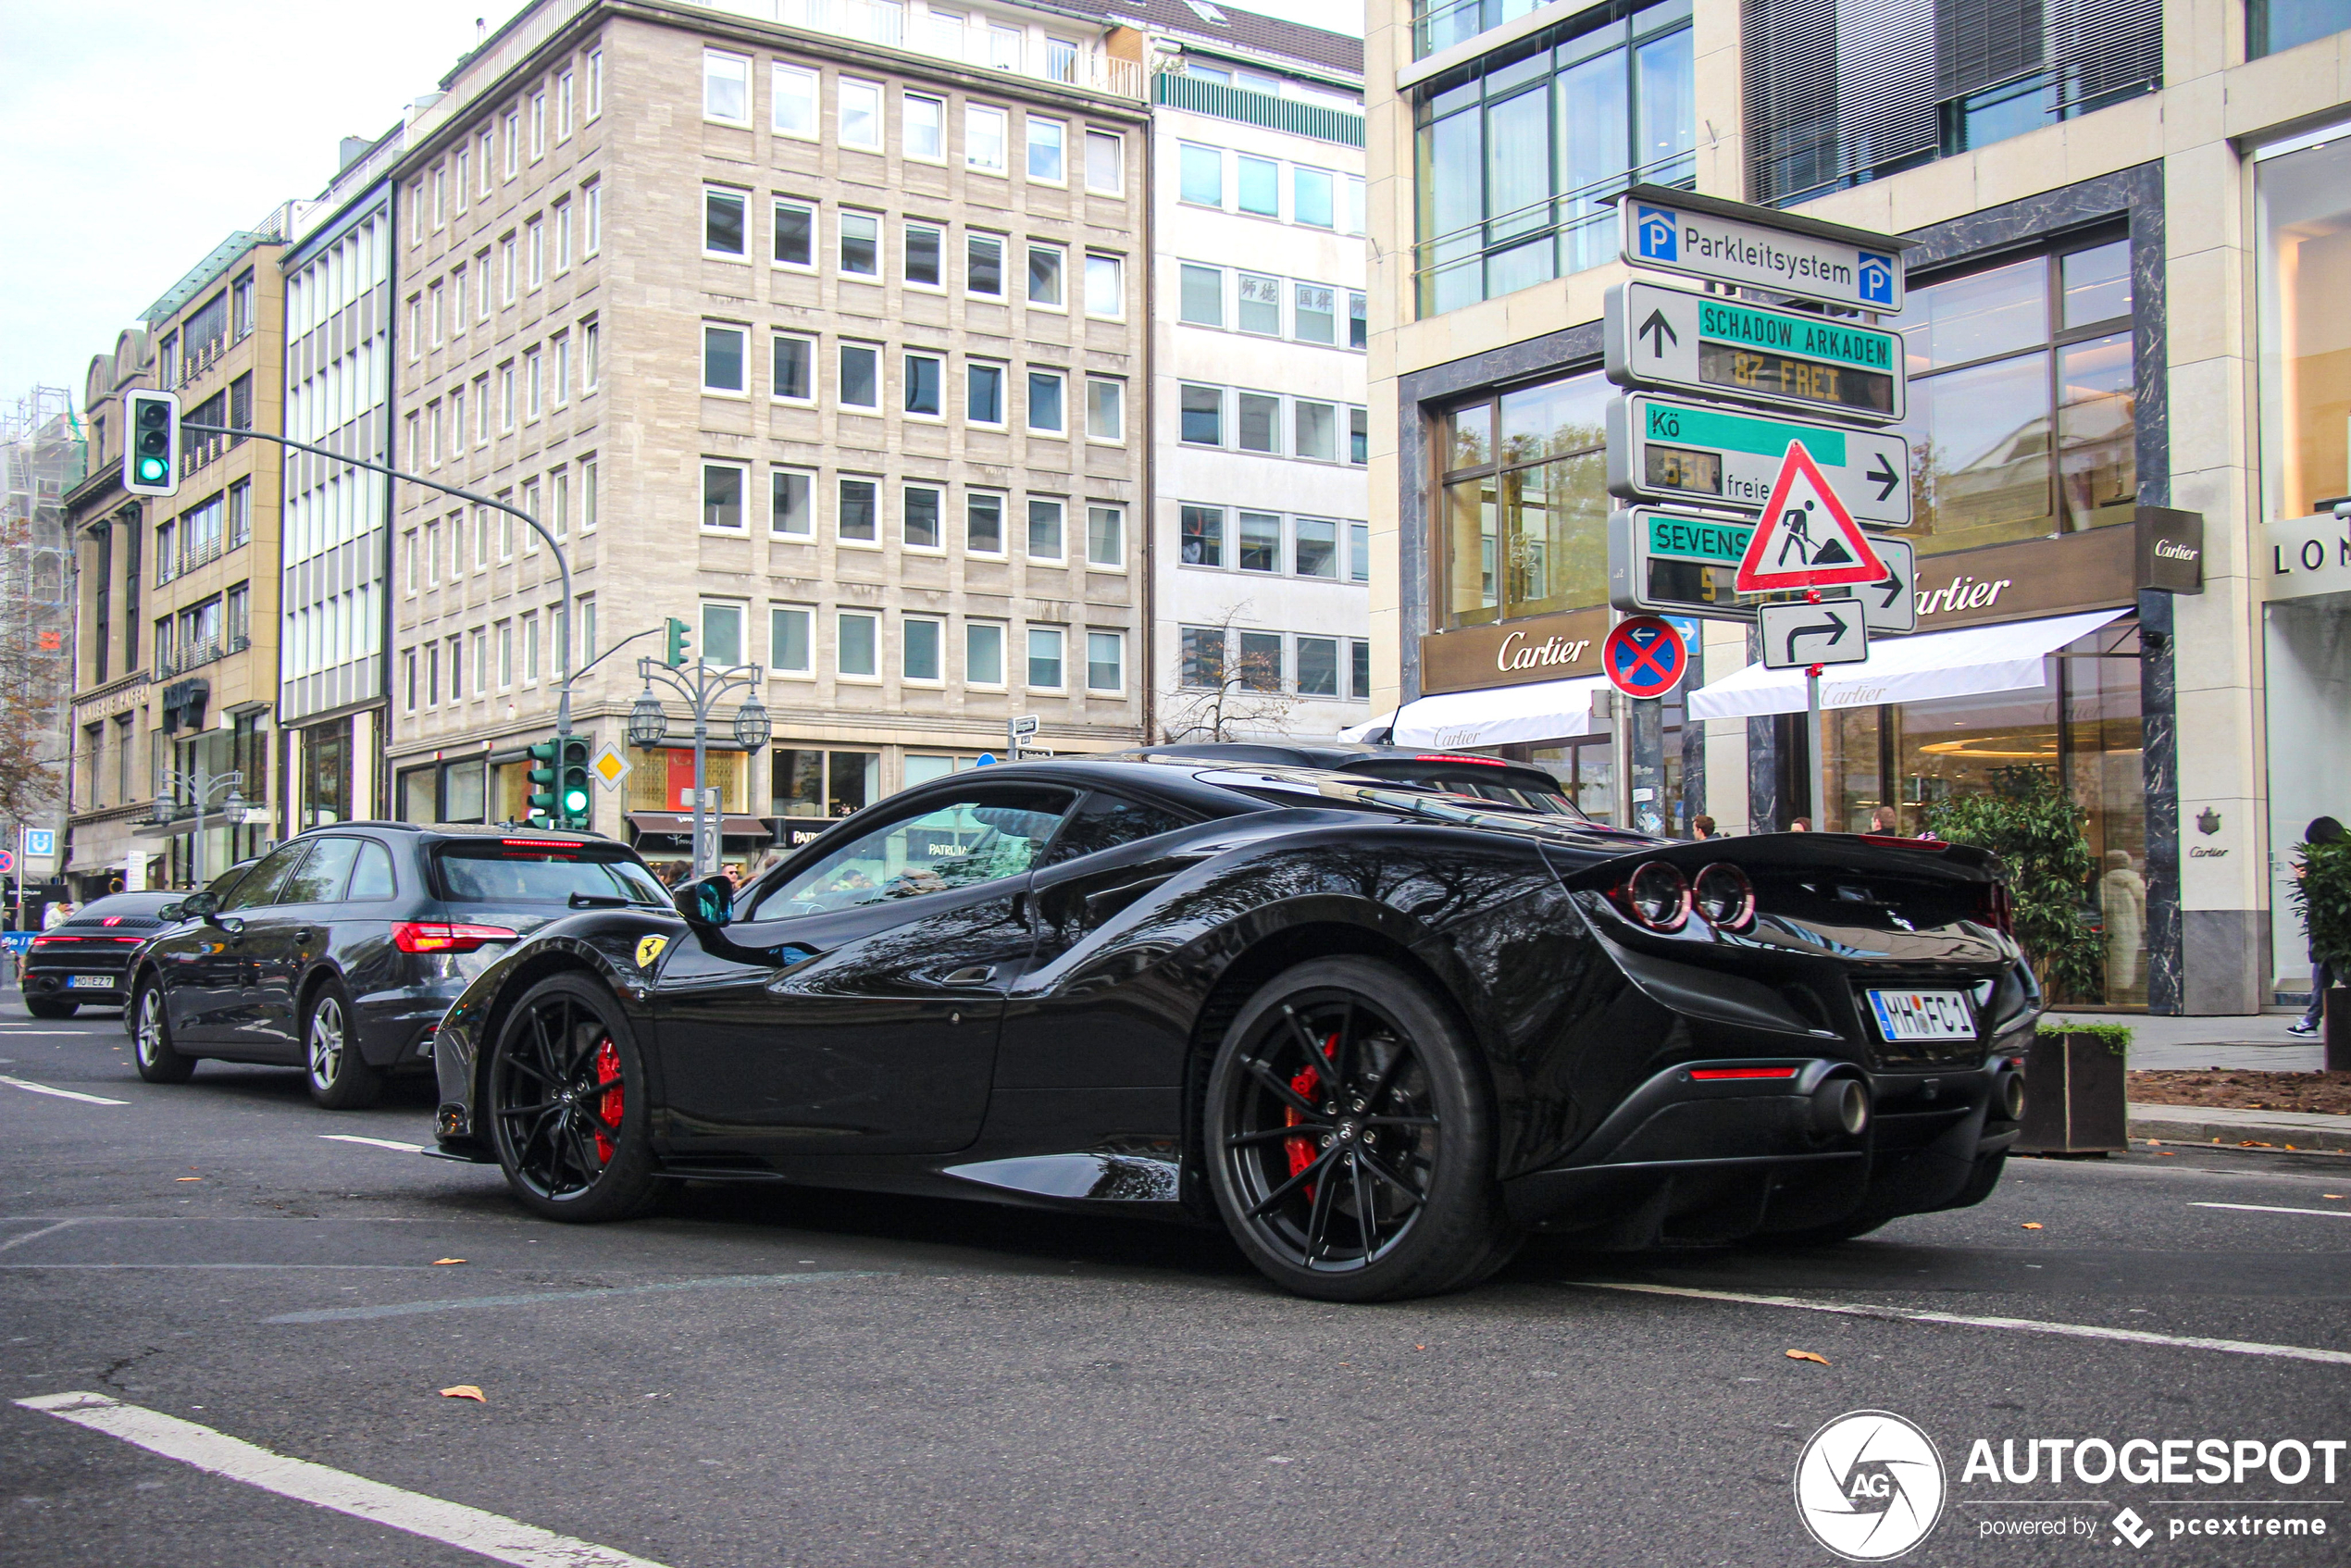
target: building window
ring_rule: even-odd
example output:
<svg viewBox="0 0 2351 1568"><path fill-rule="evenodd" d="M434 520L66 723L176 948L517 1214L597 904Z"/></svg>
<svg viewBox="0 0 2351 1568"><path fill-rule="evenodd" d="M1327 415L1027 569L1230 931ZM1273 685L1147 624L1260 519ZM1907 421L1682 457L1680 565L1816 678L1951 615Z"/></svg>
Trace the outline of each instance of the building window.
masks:
<svg viewBox="0 0 2351 1568"><path fill-rule="evenodd" d="M877 151L883 148L882 88L873 83L844 78L839 80L839 144L844 147Z"/></svg>
<svg viewBox="0 0 2351 1568"><path fill-rule="evenodd" d="M582 385L584 391L595 391L600 383L600 328L598 322L591 321L584 325L582 331Z"/></svg>
<svg viewBox="0 0 2351 1568"><path fill-rule="evenodd" d="M967 168L977 172L1001 175L1006 169L1006 114L1003 109L974 104L965 104L965 160Z"/></svg>
<svg viewBox="0 0 2351 1568"><path fill-rule="evenodd" d="M1065 127L1062 121L1042 118L1032 114L1026 117L1027 176L1030 180L1058 185L1065 182L1064 157Z"/></svg>
<svg viewBox="0 0 2351 1568"><path fill-rule="evenodd" d="M1361 292L1350 292L1349 297L1349 346L1353 349L1362 350L1368 347L1367 296Z"/></svg>
<svg viewBox="0 0 2351 1568"><path fill-rule="evenodd" d="M1279 515L1242 510L1237 514L1238 534L1237 565L1240 570L1274 574L1282 570L1283 523Z"/></svg>
<svg viewBox="0 0 2351 1568"><path fill-rule="evenodd" d="M966 550L973 554L1001 556L1005 554L1003 518L1003 498L992 494L972 493L967 498Z"/></svg>
<svg viewBox="0 0 2351 1568"><path fill-rule="evenodd" d="M1337 525L1334 520L1299 518L1293 528L1293 571L1298 576L1336 579L1338 575Z"/></svg>
<svg viewBox="0 0 2351 1568"><path fill-rule="evenodd" d="M2351 141L2337 137L2320 144L2262 158L2256 164L2257 223L2263 516L2281 520L2313 516L2321 503L2351 492L2351 355L2345 355L2341 280L2351 276Z"/></svg>
<svg viewBox="0 0 2351 1568"><path fill-rule="evenodd" d="M1186 688L1214 690L1224 685L1226 661L1226 636L1224 628L1187 627L1179 628L1179 682Z"/></svg>
<svg viewBox="0 0 2351 1568"><path fill-rule="evenodd" d="M701 636L702 656L708 664L731 668L744 665L743 632L744 607L741 604L704 602L701 607Z"/></svg>
<svg viewBox="0 0 2351 1568"><path fill-rule="evenodd" d="M1293 325L1295 337L1301 342L1335 345L1337 341L1336 292L1329 287L1300 282L1294 286Z"/></svg>
<svg viewBox="0 0 2351 1568"><path fill-rule="evenodd" d="M852 678L873 678L878 674L877 648L878 617L871 613L842 611L837 616L836 666L838 675Z"/></svg>
<svg viewBox="0 0 2351 1568"><path fill-rule="evenodd" d="M1032 690L1059 691L1064 686L1064 634L1060 628L1032 628L1027 630L1026 646L1027 650L1026 685Z"/></svg>
<svg viewBox="0 0 2351 1568"><path fill-rule="evenodd" d="M1089 692L1118 694L1124 691L1124 634L1113 630L1091 630L1087 633L1088 664L1087 670L1087 687Z"/></svg>
<svg viewBox="0 0 2351 1568"><path fill-rule="evenodd" d="M814 532L813 507L813 476L803 471L778 468L771 470L771 533L780 537L811 538Z"/></svg>
<svg viewBox="0 0 2351 1568"><path fill-rule="evenodd" d="M973 423L999 426L1004 424L1004 367L975 363L966 363L966 418Z"/></svg>
<svg viewBox="0 0 2351 1568"><path fill-rule="evenodd" d="M1118 506L1090 505L1088 510L1087 560L1089 566L1108 569L1124 568L1124 512Z"/></svg>
<svg viewBox="0 0 2351 1568"><path fill-rule="evenodd" d="M728 463L705 462L703 466L703 495L702 526L706 529L740 531L744 528L744 493L747 483L747 471L742 466Z"/></svg>
<svg viewBox="0 0 2351 1568"><path fill-rule="evenodd" d="M839 269L844 276L878 277L878 249L879 219L872 214L844 211L839 215Z"/></svg>
<svg viewBox="0 0 2351 1568"><path fill-rule="evenodd" d="M1243 155L1237 157L1236 206L1244 213L1275 218L1280 217L1280 164L1275 160Z"/></svg>
<svg viewBox="0 0 2351 1568"><path fill-rule="evenodd" d="M1252 691L1274 692L1281 691L1285 684L1284 637L1279 633L1242 631L1238 636L1239 652L1237 671L1241 686Z"/></svg>
<svg viewBox="0 0 2351 1568"><path fill-rule="evenodd" d="M241 340L254 330L256 324L255 281L254 274L249 271L237 278L230 290L232 330L234 338Z"/></svg>
<svg viewBox="0 0 2351 1568"><path fill-rule="evenodd" d="M1179 268L1179 319L1184 322L1221 328L1224 324L1224 302L1225 276L1223 268L1184 262Z"/></svg>
<svg viewBox="0 0 2351 1568"><path fill-rule="evenodd" d="M906 486L902 494L902 541L907 547L923 550L936 550L941 547L941 492L931 486Z"/></svg>
<svg viewBox="0 0 2351 1568"><path fill-rule="evenodd" d="M813 611L798 606L772 606L770 610L770 666L774 671L804 674L813 671Z"/></svg>
<svg viewBox="0 0 2351 1568"><path fill-rule="evenodd" d="M921 683L939 683L942 678L942 656L943 623L934 619L909 616L902 618L902 676L905 680Z"/></svg>
<svg viewBox="0 0 2351 1568"><path fill-rule="evenodd" d="M1372 690L1371 663L1371 645L1368 640L1350 639L1350 668L1349 696L1357 701L1368 701Z"/></svg>
<svg viewBox="0 0 2351 1568"><path fill-rule="evenodd" d="M1183 383L1179 389L1179 438L1186 443L1216 446L1223 446L1223 393L1221 389Z"/></svg>
<svg viewBox="0 0 2351 1568"><path fill-rule="evenodd" d="M226 516L225 521L226 549L233 550L250 542L253 524L252 487L250 482L241 480L230 486L226 495Z"/></svg>
<svg viewBox="0 0 2351 1568"><path fill-rule="evenodd" d="M707 392L740 393L746 391L745 366L748 328L705 322L703 329L703 390Z"/></svg>
<svg viewBox="0 0 2351 1568"><path fill-rule="evenodd" d="M595 255L600 250L601 239L602 188L600 183L591 183L582 188L582 199L585 210L582 248L583 256Z"/></svg>
<svg viewBox="0 0 2351 1568"><path fill-rule="evenodd" d="M1180 508L1180 557L1184 565L1221 567L1225 565L1225 515L1221 508L1187 504Z"/></svg>
<svg viewBox="0 0 2351 1568"><path fill-rule="evenodd" d="M1185 203L1222 208L1224 205L1224 154L1221 149L1189 143L1179 143L1179 199Z"/></svg>
<svg viewBox="0 0 2351 1568"><path fill-rule="evenodd" d="M1338 639L1300 635L1296 640L1296 689L1300 695L1335 697L1338 696Z"/></svg>
<svg viewBox="0 0 2351 1568"><path fill-rule="evenodd" d="M556 138L559 143L568 139L574 128L575 76L573 72L566 70L558 77L556 95Z"/></svg>
<svg viewBox="0 0 2351 1568"><path fill-rule="evenodd" d="M1488 397L1450 411L1440 432L1444 477L1439 511L1441 582L1438 614L1449 628L1608 603L1607 518L1613 504L1607 492L1604 410L1613 391L1598 371Z"/></svg>
<svg viewBox="0 0 2351 1568"><path fill-rule="evenodd" d="M997 623L972 621L965 624L965 650L964 680L969 685L998 687L1004 685L1004 626Z"/></svg>
<svg viewBox="0 0 2351 1568"><path fill-rule="evenodd" d="M704 117L708 120L749 126L750 120L749 92L750 61L742 56L705 51L703 74Z"/></svg>
<svg viewBox="0 0 2351 1568"><path fill-rule="evenodd" d="M1281 440L1281 399L1272 394L1240 392L1236 395L1236 444L1239 450L1277 456L1283 450Z"/></svg>
<svg viewBox="0 0 2351 1568"><path fill-rule="evenodd" d="M546 149L548 123L546 93L542 91L533 94L530 100L530 161L538 161L543 156Z"/></svg>
<svg viewBox="0 0 2351 1568"><path fill-rule="evenodd" d="M1922 555L2134 520L2137 488L2129 242L2120 241L2016 262L1909 290L1903 313L1884 319L1904 331L1909 361L1909 417L1900 428L1912 446L1916 521L1910 533Z"/></svg>
<svg viewBox="0 0 2351 1568"><path fill-rule="evenodd" d="M1614 198L1629 182L1683 183L1694 177L1695 116L1687 6L1666 0L1630 14L1604 6L1585 11L1518 46L1487 56L1425 86L1417 102L1415 284L1418 312L1427 317L1614 260L1618 248ZM1331 226L1325 174L1321 225Z"/></svg>
<svg viewBox="0 0 2351 1568"><path fill-rule="evenodd" d="M1295 166L1292 183L1292 218L1297 223L1326 229L1335 229L1334 176L1328 171Z"/></svg>
<svg viewBox="0 0 2351 1568"><path fill-rule="evenodd" d="M583 532L591 532L596 529L598 521L598 465L591 454L581 459L578 465L581 511L581 528Z"/></svg>
<svg viewBox="0 0 2351 1568"><path fill-rule="evenodd" d="M814 339L778 332L772 339L772 396L777 400L805 402L814 398L814 361L815 343Z"/></svg>
<svg viewBox="0 0 2351 1568"><path fill-rule="evenodd" d="M771 78L771 127L776 133L798 139L814 140L818 137L818 73L777 61L773 64Z"/></svg>
<svg viewBox="0 0 2351 1568"><path fill-rule="evenodd" d="M1027 299L1030 304L1057 308L1064 306L1064 254L1060 247L1031 243L1027 249Z"/></svg>
<svg viewBox="0 0 2351 1568"><path fill-rule="evenodd" d="M711 189L704 192L704 254L739 259L746 255L747 198L742 192Z"/></svg>
<svg viewBox="0 0 2351 1568"><path fill-rule="evenodd" d="M860 543L878 543L877 521L877 483L870 479L846 478L840 480L838 493L837 536L840 541Z"/></svg>
<svg viewBox="0 0 2351 1568"><path fill-rule="evenodd" d="M1113 196L1122 195L1124 188L1124 158L1123 137L1114 133L1088 131L1086 135L1086 185L1089 193Z"/></svg>
<svg viewBox="0 0 2351 1568"><path fill-rule="evenodd" d="M1369 526L1367 522L1350 522L1348 526L1348 580L1366 584L1370 578Z"/></svg>
<svg viewBox="0 0 2351 1568"><path fill-rule="evenodd" d="M1339 461L1337 408L1332 404L1303 400L1293 401L1293 454L1300 458L1335 462Z"/></svg>
<svg viewBox="0 0 2351 1568"><path fill-rule="evenodd" d="M902 149L904 156L920 162L945 163L945 105L941 99L906 93L902 98Z"/></svg>
<svg viewBox="0 0 2351 1568"><path fill-rule="evenodd" d="M1026 554L1033 560L1058 562L1064 557L1064 504L1058 500L1034 497L1027 504Z"/></svg>
<svg viewBox="0 0 2351 1568"><path fill-rule="evenodd" d="M1124 437L1123 381L1090 378L1087 383L1088 405L1088 435L1090 440L1106 442L1119 442Z"/></svg>
<svg viewBox="0 0 2351 1568"><path fill-rule="evenodd" d="M559 274L568 271L574 259L573 209L570 201L556 202L552 210L552 224L554 234L554 269Z"/></svg>
<svg viewBox="0 0 2351 1568"><path fill-rule="evenodd" d="M1086 312L1090 317L1111 319L1123 319L1125 313L1124 268L1121 257L1089 254L1086 259Z"/></svg>
<svg viewBox="0 0 2351 1568"><path fill-rule="evenodd" d="M1273 336L1282 335L1282 280L1273 276L1243 272L1238 275L1237 326L1241 331Z"/></svg>
<svg viewBox="0 0 2351 1568"><path fill-rule="evenodd" d="M999 237L971 233L967 238L966 290L970 294L1000 299L1003 292L1002 271L1003 241Z"/></svg>
<svg viewBox="0 0 2351 1568"><path fill-rule="evenodd" d="M943 232L936 225L910 222L902 226L903 246L902 268L903 280L908 285L933 288L944 287Z"/></svg>
<svg viewBox="0 0 2351 1568"><path fill-rule="evenodd" d="M1064 402L1064 379L1061 372L1032 370L1027 375L1027 428L1033 432L1058 435L1065 433Z"/></svg>
<svg viewBox="0 0 2351 1568"><path fill-rule="evenodd" d="M777 265L802 268L814 268L815 220L815 210L809 204L778 198L773 205L774 231L773 258Z"/></svg>

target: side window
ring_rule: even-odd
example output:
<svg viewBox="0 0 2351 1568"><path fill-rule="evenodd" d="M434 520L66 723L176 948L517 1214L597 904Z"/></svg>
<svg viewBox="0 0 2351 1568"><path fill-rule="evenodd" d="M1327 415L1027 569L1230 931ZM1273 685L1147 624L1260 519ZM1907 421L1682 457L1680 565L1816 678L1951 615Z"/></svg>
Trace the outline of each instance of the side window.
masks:
<svg viewBox="0 0 2351 1568"><path fill-rule="evenodd" d="M346 902L389 899L396 894L396 881L391 856L385 845L374 840L361 840L357 862L345 897Z"/></svg>
<svg viewBox="0 0 2351 1568"><path fill-rule="evenodd" d="M225 898L219 907L224 912L253 908L271 902L278 885L312 846L309 840L299 840L282 846L255 866Z"/></svg>
<svg viewBox="0 0 2351 1568"><path fill-rule="evenodd" d="M318 840L297 871L287 878L275 902L280 904L304 904L339 902L359 849L360 840L340 837Z"/></svg>
<svg viewBox="0 0 2351 1568"><path fill-rule="evenodd" d="M1174 812L1098 790L1088 794L1055 840L1043 865L1055 865L1113 847L1174 831L1190 825L1188 819Z"/></svg>
<svg viewBox="0 0 2351 1568"><path fill-rule="evenodd" d="M1070 791L1053 789L1006 787L974 790L861 835L779 880L763 897L752 918L768 920L871 904L962 888L1026 873L1037 862L1076 798Z"/></svg>

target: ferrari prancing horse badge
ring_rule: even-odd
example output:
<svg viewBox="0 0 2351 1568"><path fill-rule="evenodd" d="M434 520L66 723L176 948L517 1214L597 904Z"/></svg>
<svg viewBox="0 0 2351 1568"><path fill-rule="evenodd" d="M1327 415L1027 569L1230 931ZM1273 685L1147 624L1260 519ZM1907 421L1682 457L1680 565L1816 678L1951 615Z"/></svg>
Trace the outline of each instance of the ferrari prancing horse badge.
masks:
<svg viewBox="0 0 2351 1568"><path fill-rule="evenodd" d="M658 935L648 935L640 939L635 954L636 961L641 967L649 969L667 945L668 938Z"/></svg>

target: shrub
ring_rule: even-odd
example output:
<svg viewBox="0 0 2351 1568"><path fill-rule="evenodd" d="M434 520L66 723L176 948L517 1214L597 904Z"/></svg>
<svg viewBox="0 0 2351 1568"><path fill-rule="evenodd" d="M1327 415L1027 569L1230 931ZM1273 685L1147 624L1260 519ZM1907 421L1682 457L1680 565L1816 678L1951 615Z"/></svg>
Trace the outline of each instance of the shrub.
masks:
<svg viewBox="0 0 2351 1568"><path fill-rule="evenodd" d="M1938 803L1930 814L1931 828L1946 840L1982 847L1999 856L2008 867L2016 934L2047 992L2091 1000L2103 999L2103 951L2087 914L2096 860L2084 831L2085 815L2050 768L2022 765L1993 769L1990 792L1956 797Z"/></svg>

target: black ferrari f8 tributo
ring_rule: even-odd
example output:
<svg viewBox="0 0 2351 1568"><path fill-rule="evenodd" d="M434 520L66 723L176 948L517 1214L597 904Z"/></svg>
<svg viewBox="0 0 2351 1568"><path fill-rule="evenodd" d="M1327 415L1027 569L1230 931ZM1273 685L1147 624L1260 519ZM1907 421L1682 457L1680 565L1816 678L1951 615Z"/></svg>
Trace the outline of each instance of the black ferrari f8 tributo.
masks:
<svg viewBox="0 0 2351 1568"><path fill-rule="evenodd" d="M1340 1300L1392 1299L1463 1288L1500 1265L1529 1229L1567 1232L1602 1249L1852 1238L1899 1215L1978 1203L1996 1185L2022 1109L2021 1057L2041 998L2009 928L2000 865L1983 852L1933 840L1813 833L1680 843L1394 780L1188 758L1048 761L970 771L904 791L847 820L738 892L718 877L678 889L677 912L607 901L520 936L454 1003L435 1035L439 1156L498 1164L521 1202L549 1218L603 1221L641 1212L664 1180L760 1181L949 1195L1222 1224L1265 1275L1293 1292Z"/></svg>

